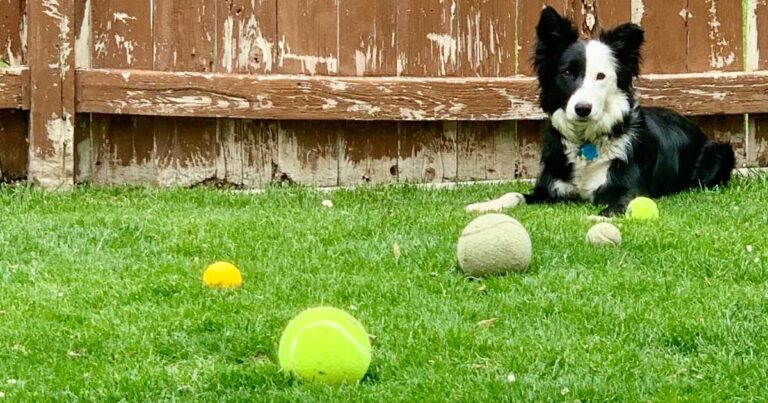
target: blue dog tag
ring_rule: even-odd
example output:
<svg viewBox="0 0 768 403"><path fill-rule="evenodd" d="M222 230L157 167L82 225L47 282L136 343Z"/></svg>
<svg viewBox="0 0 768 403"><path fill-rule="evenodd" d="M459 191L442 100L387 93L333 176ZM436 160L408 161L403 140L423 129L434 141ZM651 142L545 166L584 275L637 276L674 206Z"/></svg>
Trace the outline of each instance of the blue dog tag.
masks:
<svg viewBox="0 0 768 403"><path fill-rule="evenodd" d="M591 161L598 157L598 149L596 145L591 143L585 143L580 146L578 156L587 160L587 161Z"/></svg>

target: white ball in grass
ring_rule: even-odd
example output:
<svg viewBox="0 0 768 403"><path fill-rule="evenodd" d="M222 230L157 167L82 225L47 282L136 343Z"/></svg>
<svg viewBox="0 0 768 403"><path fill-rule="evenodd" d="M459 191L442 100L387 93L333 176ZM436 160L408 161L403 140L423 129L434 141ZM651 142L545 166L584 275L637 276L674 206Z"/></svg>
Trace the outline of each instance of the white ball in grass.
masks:
<svg viewBox="0 0 768 403"><path fill-rule="evenodd" d="M526 271L530 263L532 255L532 247L530 237L526 229L517 221L511 217L503 214L486 214L475 219L466 226L459 239L457 246L458 265L468 275L476 277L504 274L511 271L516 272Z"/></svg>
<svg viewBox="0 0 768 403"><path fill-rule="evenodd" d="M611 223L603 222L595 225L589 230L586 236L586 241L591 244L597 246L618 246L621 244L622 240L621 234L619 229Z"/></svg>

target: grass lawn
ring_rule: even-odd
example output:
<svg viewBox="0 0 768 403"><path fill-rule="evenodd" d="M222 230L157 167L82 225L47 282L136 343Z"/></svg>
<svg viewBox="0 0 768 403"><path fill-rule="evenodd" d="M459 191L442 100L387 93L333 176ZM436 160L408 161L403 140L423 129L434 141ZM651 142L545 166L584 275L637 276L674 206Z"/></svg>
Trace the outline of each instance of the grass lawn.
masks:
<svg viewBox="0 0 768 403"><path fill-rule="evenodd" d="M426 191L404 186L363 189L329 194L298 188L273 189L263 194L239 194L207 189L79 189L71 193L50 194L19 187L0 188L0 391L7 401L75 400L284 401L657 401L768 400L768 177L735 181L727 190L693 192L660 200L661 221L642 224L617 220L625 241L620 248L592 248L583 243L590 224L584 218L600 209L590 205L524 206L508 212L522 222L531 234L535 254L529 273L469 282L455 267L455 242L463 227L475 216L464 212L463 205L514 190L527 190L526 184L466 186L455 190ZM286 322L305 307L328 304L349 310L375 335L373 364L362 384L337 388L296 383L278 374L277 341ZM218 259L233 261L242 269L245 283L240 291L222 292L203 289L200 279L204 265ZM320 206L326 196L336 205L330 210ZM399 260L393 255L393 243L401 247ZM489 327L477 322L497 318Z"/></svg>

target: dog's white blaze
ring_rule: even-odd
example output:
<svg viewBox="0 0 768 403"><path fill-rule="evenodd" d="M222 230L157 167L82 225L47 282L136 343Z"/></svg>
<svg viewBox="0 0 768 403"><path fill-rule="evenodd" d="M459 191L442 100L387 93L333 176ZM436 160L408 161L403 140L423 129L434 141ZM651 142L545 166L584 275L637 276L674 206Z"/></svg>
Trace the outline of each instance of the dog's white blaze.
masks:
<svg viewBox="0 0 768 403"><path fill-rule="evenodd" d="M611 48L602 42L593 40L588 42L585 47L585 55L586 63L585 76L581 87L571 96L565 110L560 109L552 115L552 123L566 138L573 142L587 142L594 141L610 131L615 124L621 121L626 113L630 111L630 102L625 93L617 87L617 62ZM587 120L581 120L574 109L578 103L591 104L592 111ZM597 77L601 72L606 77L599 81Z"/></svg>

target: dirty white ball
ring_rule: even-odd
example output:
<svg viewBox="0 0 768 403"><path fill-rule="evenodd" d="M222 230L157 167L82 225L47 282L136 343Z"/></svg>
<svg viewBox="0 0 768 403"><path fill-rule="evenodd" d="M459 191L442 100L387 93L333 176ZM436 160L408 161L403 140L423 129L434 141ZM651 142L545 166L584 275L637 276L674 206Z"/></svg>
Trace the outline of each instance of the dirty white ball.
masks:
<svg viewBox="0 0 768 403"><path fill-rule="evenodd" d="M525 228L516 220L504 214L488 214L478 217L467 225L460 236L457 247L458 265L468 275L477 277L482 276L503 274L510 271L519 272L526 270L530 262L532 254L532 247L529 235Z"/></svg>
<svg viewBox="0 0 768 403"><path fill-rule="evenodd" d="M589 230L586 236L586 241L594 245L599 246L609 245L612 246L619 246L622 240L620 230L611 223L604 222L595 225Z"/></svg>

